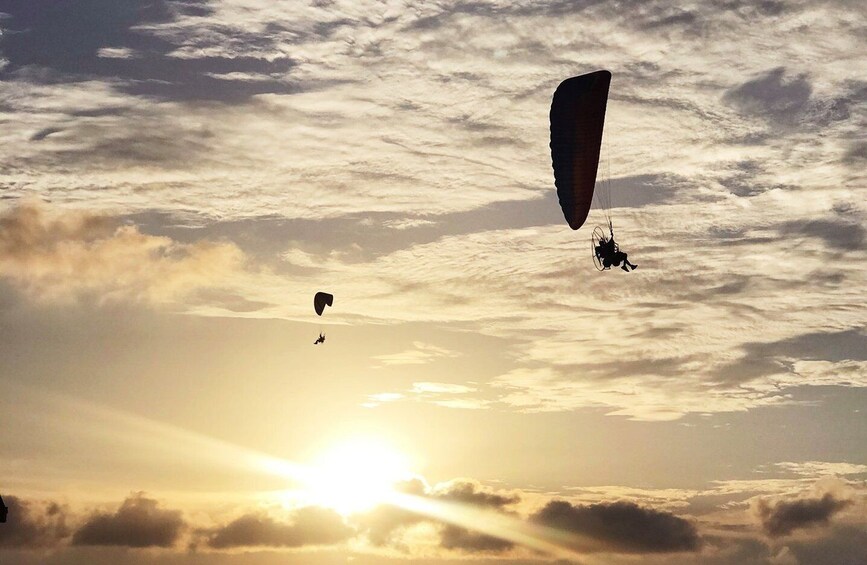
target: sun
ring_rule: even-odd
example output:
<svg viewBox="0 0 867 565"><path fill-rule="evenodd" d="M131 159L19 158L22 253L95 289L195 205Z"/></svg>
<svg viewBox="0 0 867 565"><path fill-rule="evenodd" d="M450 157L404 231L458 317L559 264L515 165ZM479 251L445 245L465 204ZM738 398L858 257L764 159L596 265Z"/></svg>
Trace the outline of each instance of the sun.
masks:
<svg viewBox="0 0 867 565"><path fill-rule="evenodd" d="M366 511L389 500L394 491L395 483L414 477L410 471L408 458L384 442L370 438L355 438L339 444L325 452L312 463L306 484L306 497L311 503L331 508L344 515Z"/></svg>

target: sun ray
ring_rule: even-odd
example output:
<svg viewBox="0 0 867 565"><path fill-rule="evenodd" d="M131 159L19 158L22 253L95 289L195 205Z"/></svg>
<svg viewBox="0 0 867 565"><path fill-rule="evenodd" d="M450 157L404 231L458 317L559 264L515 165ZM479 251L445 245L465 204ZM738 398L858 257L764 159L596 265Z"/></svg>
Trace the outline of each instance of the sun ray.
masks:
<svg viewBox="0 0 867 565"><path fill-rule="evenodd" d="M591 540L575 534L527 522L519 518L476 506L456 502L437 500L426 497L396 492L392 492L387 500L389 504L450 524L498 538L554 556L563 558L574 557L581 554L570 548L578 546L590 548L592 544Z"/></svg>

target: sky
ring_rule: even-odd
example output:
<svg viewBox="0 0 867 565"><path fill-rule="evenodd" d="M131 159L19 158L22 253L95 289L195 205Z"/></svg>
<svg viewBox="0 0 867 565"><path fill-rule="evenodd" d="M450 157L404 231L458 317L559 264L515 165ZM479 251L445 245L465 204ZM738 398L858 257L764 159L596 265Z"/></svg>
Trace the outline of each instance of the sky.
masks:
<svg viewBox="0 0 867 565"><path fill-rule="evenodd" d="M604 565L851 565L867 563L867 204L867 8L863 2L839 0L590 1L586 0L297 0L0 0L0 490L10 515L0 527L0 560L4 563L175 565L365 564ZM612 71L600 173L609 188L616 238L638 270L597 272L590 257L590 231L605 219L597 208L578 232L569 229L558 206L548 145L551 96L562 79L600 69ZM317 318L311 300L320 289L334 294L334 305Z"/></svg>

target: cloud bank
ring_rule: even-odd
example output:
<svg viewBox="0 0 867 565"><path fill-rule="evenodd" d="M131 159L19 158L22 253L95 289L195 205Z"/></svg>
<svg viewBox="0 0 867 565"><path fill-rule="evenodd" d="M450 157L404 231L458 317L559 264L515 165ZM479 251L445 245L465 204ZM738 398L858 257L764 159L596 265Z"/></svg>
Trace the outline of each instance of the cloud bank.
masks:
<svg viewBox="0 0 867 565"><path fill-rule="evenodd" d="M178 541L186 525L179 511L159 508L159 504L156 500L148 498L141 492L126 499L115 513L94 513L73 535L71 541L72 545L121 546L137 548L150 547L171 547Z"/></svg>

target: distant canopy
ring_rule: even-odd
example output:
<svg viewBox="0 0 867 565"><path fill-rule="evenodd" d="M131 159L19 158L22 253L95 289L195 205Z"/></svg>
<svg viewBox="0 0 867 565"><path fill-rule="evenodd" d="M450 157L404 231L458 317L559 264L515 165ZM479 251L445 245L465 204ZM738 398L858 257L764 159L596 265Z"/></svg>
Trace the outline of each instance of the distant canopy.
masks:
<svg viewBox="0 0 867 565"><path fill-rule="evenodd" d="M565 218L573 230L579 229L587 218L592 202L602 140L603 129L611 75L606 69L567 79L560 84L554 94L550 112L551 154L558 197Z"/></svg>
<svg viewBox="0 0 867 565"><path fill-rule="evenodd" d="M322 292L317 292L314 297L314 308L317 315L321 316L326 306L333 306L333 295L328 293Z"/></svg>

